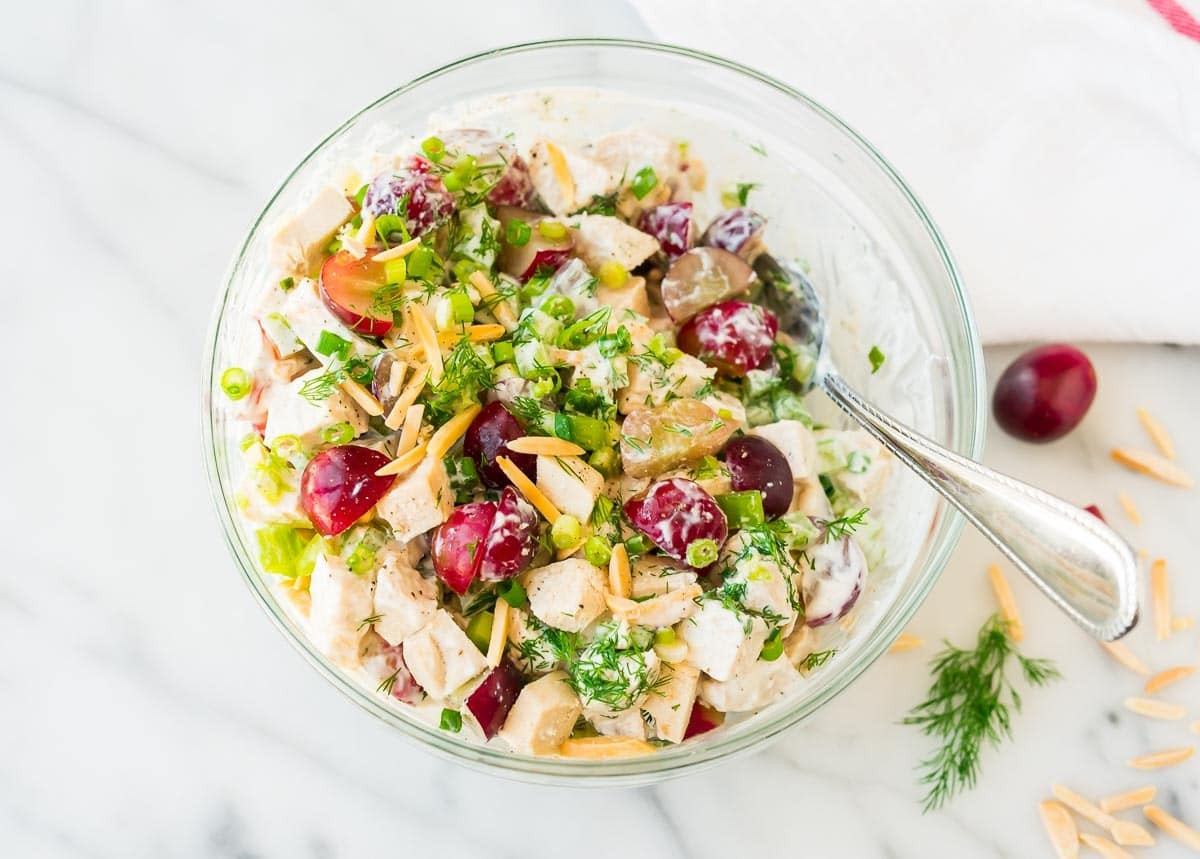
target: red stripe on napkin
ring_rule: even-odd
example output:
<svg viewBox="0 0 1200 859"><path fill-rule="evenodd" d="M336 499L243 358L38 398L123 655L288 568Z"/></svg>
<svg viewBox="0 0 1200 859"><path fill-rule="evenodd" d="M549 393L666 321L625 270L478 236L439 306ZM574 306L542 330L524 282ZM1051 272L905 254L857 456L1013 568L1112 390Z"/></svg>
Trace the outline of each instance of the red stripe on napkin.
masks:
<svg viewBox="0 0 1200 859"><path fill-rule="evenodd" d="M1200 41L1200 23L1182 6L1175 0L1146 0L1151 7L1168 22L1171 27L1179 33L1196 41Z"/></svg>

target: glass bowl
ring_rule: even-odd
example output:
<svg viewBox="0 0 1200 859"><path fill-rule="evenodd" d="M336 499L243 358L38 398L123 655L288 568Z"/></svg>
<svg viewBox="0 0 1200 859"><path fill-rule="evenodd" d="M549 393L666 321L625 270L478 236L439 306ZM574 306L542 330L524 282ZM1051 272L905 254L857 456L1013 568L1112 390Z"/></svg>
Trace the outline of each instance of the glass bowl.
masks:
<svg viewBox="0 0 1200 859"><path fill-rule="evenodd" d="M460 105L490 103L497 95L552 89L584 96L548 102L536 120L551 134L573 130L599 106L615 107L616 128L640 124L677 138L684 132L694 153L707 161L712 181L762 181L751 202L771 219L767 240L772 249L802 260L827 305L834 355L844 373L867 397L955 451L978 459L985 425L983 365L976 330L957 272L941 237L919 201L879 153L823 106L778 81L732 62L683 48L624 40L571 40L512 46L461 60L400 87L352 117L316 147L286 178L254 223L234 260L216 306L203 372L203 442L210 483L225 537L245 582L280 630L317 670L352 701L433 752L473 767L520 779L586 785L642 784L684 774L756 748L814 713L860 675L898 635L933 586L959 537L963 520L897 464L879 513L887 539L887 555L871 573L869 587L848 623L832 632L838 655L806 677L790 697L694 740L642 757L598 761L526 756L476 743L413 718L326 660L311 644L258 567L253 538L234 511L240 433L219 385L219 375L249 349L248 313L267 281L266 252L272 224L344 159L394 134L422 136L428 118ZM877 343L888 357L881 372L873 375L865 355Z"/></svg>

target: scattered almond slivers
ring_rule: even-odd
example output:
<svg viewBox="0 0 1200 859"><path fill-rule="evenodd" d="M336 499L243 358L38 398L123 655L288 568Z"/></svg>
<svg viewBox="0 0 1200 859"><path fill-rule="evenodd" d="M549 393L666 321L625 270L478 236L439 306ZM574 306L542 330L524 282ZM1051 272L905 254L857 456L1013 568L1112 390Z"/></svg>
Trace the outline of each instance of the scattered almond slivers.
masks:
<svg viewBox="0 0 1200 859"><path fill-rule="evenodd" d="M376 476L390 476L404 474L420 463L425 457L427 445L419 443L417 446L387 463L375 472Z"/></svg>
<svg viewBox="0 0 1200 859"><path fill-rule="evenodd" d="M473 343L488 342L499 339L507 333L506 329L501 325L495 324L478 324L467 326L465 330L453 329L440 332L437 335L439 346L446 347L452 347L460 341L463 335L467 336L468 341Z"/></svg>
<svg viewBox="0 0 1200 859"><path fill-rule="evenodd" d="M445 457L453 446L466 432L474 419L482 409L481 405L477 403L452 417L436 430L428 443L428 451L430 456L439 460Z"/></svg>
<svg viewBox="0 0 1200 859"><path fill-rule="evenodd" d="M1127 763L1131 767L1144 770L1157 769L1178 764L1193 756L1195 750L1194 746L1185 746L1156 752L1130 759Z"/></svg>
<svg viewBox="0 0 1200 859"><path fill-rule="evenodd" d="M1153 453L1126 448L1113 448L1110 454L1113 460L1133 470L1174 486L1191 489L1195 484L1194 479L1171 461Z"/></svg>
<svg viewBox="0 0 1200 859"><path fill-rule="evenodd" d="M1156 795L1156 786L1148 785L1105 798L1100 801L1100 808L1107 813L1113 813L1144 805L1153 801Z"/></svg>
<svg viewBox="0 0 1200 859"><path fill-rule="evenodd" d="M1153 562L1150 572L1153 613L1156 639L1160 641L1164 640L1170 636L1172 629L1169 596L1169 585L1166 562L1162 559L1158 559Z"/></svg>
<svg viewBox="0 0 1200 859"><path fill-rule="evenodd" d="M625 543L618 542L613 546L609 564L609 588L613 594L624 599L630 598L632 590L630 563Z"/></svg>
<svg viewBox="0 0 1200 859"><path fill-rule="evenodd" d="M428 363L422 363L415 366L412 374L385 421L385 425L390 429L398 429L406 417L408 408L413 405L425 386L429 368Z"/></svg>
<svg viewBox="0 0 1200 859"><path fill-rule="evenodd" d="M1078 829L1068 810L1060 803L1053 800L1043 800L1039 805L1039 812L1048 837L1059 859L1072 859L1078 855Z"/></svg>
<svg viewBox="0 0 1200 859"><path fill-rule="evenodd" d="M357 382L351 379L344 379L339 386L344 393L352 399L370 416L380 416L383 412L382 404L365 388Z"/></svg>
<svg viewBox="0 0 1200 859"><path fill-rule="evenodd" d="M415 238L378 253L372 259L377 262L384 262L405 257L422 244L420 238ZM364 227L366 223L366 219L364 217Z"/></svg>
<svg viewBox="0 0 1200 859"><path fill-rule="evenodd" d="M405 312L412 328L417 342L422 348L428 363L431 381L435 384L441 379L444 371L444 364L439 341L432 325L423 312L410 304L405 306Z"/></svg>
<svg viewBox="0 0 1200 859"><path fill-rule="evenodd" d="M1177 666L1165 670L1154 675L1145 683L1144 690L1146 694L1154 694L1171 685L1194 674L1197 669L1193 666Z"/></svg>
<svg viewBox="0 0 1200 859"><path fill-rule="evenodd" d="M507 448L512 452L542 456L580 456L586 451L578 445L561 438L549 436L524 436L507 442Z"/></svg>
<svg viewBox="0 0 1200 859"><path fill-rule="evenodd" d="M1160 422L1156 419L1143 407L1138 407L1137 412L1138 418L1147 434L1163 456L1170 460L1175 459L1176 454L1174 445L1169 435Z"/></svg>
<svg viewBox="0 0 1200 859"><path fill-rule="evenodd" d="M889 648L889 653L894 653L910 651L922 647L925 640L917 636L906 633L902 633L892 644Z"/></svg>
<svg viewBox="0 0 1200 859"><path fill-rule="evenodd" d="M1156 826L1164 832L1194 850L1200 851L1200 832L1181 821L1160 808L1148 804L1143 810L1147 818Z"/></svg>
<svg viewBox="0 0 1200 859"><path fill-rule="evenodd" d="M1119 663L1138 674L1149 675L1150 670L1139 658L1135 656L1123 642L1099 642L1102 647Z"/></svg>
<svg viewBox="0 0 1200 859"><path fill-rule="evenodd" d="M417 444L423 418L424 404L414 404L407 409L400 437L397 444L397 455L405 454Z"/></svg>
<svg viewBox="0 0 1200 859"><path fill-rule="evenodd" d="M1173 632L1190 630L1194 625L1195 621L1193 615L1186 615L1172 617L1171 626Z"/></svg>
<svg viewBox="0 0 1200 859"><path fill-rule="evenodd" d="M1117 844L1127 846L1152 846L1156 841L1148 830L1138 824L1123 820L1115 820L1110 830L1113 839Z"/></svg>
<svg viewBox="0 0 1200 859"><path fill-rule="evenodd" d="M497 456L496 462L518 491L553 525L562 514L537 486L506 456Z"/></svg>
<svg viewBox="0 0 1200 859"><path fill-rule="evenodd" d="M1054 797L1077 814L1103 829L1110 830L1117 820L1083 797L1061 784L1053 784L1052 793Z"/></svg>
<svg viewBox="0 0 1200 859"><path fill-rule="evenodd" d="M582 759L605 759L638 756L655 752L654 746L644 740L628 737L599 737L568 738L560 748L559 754L566 757Z"/></svg>
<svg viewBox="0 0 1200 859"><path fill-rule="evenodd" d="M1001 614L1007 623L1006 631L1010 639L1014 641L1022 641L1024 637L1024 630L1015 598L999 564L991 564L988 568L988 574Z"/></svg>
<svg viewBox="0 0 1200 859"><path fill-rule="evenodd" d="M510 605L504 598L496 599L491 633L486 658L488 666L494 668L498 666L502 660L506 644L510 615Z"/></svg>
<svg viewBox="0 0 1200 859"><path fill-rule="evenodd" d="M1119 502L1125 514L1132 524L1140 526L1142 519L1139 511L1130 497L1125 492L1121 491L1118 495Z"/></svg>
<svg viewBox="0 0 1200 859"><path fill-rule="evenodd" d="M1094 850L1106 859L1133 859L1133 855L1105 838L1089 833L1080 833L1078 837L1080 842Z"/></svg>
<svg viewBox="0 0 1200 859"><path fill-rule="evenodd" d="M468 278L478 291L483 302L497 320L506 330L511 331L516 328L517 320L512 310L504 299L496 294L495 287L483 271L475 271Z"/></svg>
<svg viewBox="0 0 1200 859"><path fill-rule="evenodd" d="M1195 734L1200 734L1200 720L1192 722L1188 729Z"/></svg>
<svg viewBox="0 0 1200 859"><path fill-rule="evenodd" d="M1170 720L1182 719L1186 713L1186 709L1180 705L1153 699L1133 697L1125 698L1125 707L1135 713L1151 718Z"/></svg>

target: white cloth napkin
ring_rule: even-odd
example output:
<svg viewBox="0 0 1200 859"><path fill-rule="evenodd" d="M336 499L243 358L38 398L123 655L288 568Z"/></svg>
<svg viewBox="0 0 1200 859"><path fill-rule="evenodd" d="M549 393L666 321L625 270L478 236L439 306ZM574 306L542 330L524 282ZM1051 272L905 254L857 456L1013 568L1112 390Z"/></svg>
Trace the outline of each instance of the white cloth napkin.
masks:
<svg viewBox="0 0 1200 859"><path fill-rule="evenodd" d="M943 231L963 274L985 342L1060 340L1200 343L1200 42L1173 28L1164 15L1197 13L1199 0L1010 0L929 0L849 2L842 0L630 0L658 39L721 54L774 75L826 105L875 144L912 186Z"/></svg>

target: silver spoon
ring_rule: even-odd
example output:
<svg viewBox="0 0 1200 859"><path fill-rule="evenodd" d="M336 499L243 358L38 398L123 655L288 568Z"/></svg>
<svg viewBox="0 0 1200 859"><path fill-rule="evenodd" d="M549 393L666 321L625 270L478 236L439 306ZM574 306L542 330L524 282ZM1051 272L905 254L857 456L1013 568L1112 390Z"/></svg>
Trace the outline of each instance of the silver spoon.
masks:
<svg viewBox="0 0 1200 859"><path fill-rule="evenodd" d="M1055 496L958 455L884 414L857 394L838 373L825 347L827 328L819 300L805 276L785 268L765 253L755 261L755 269L763 283L762 301L779 316L780 328L811 348L818 357L812 380L839 406L965 516L977 528L1054 603L1091 635L1104 641L1117 640L1136 624L1138 611L1136 558L1127 543L1096 517Z"/></svg>

